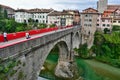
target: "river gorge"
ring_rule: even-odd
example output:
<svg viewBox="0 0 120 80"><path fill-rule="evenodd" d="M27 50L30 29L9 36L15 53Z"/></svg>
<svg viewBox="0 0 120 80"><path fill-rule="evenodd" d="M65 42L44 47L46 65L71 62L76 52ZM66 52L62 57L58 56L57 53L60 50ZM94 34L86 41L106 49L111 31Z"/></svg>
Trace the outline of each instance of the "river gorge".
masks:
<svg viewBox="0 0 120 80"><path fill-rule="evenodd" d="M70 79L73 80L120 80L120 68L117 68L107 64L97 61L93 59L86 59L88 60L84 59L81 59L77 57L75 57L75 61L77 64L77 66L79 71L78 75L81 77L74 79ZM54 75L54 71L58 61L58 54L57 54L53 52L49 54L44 64L44 69L41 71L40 76L41 77L43 77L49 80L67 80L65 79L59 78ZM68 80L70 80L69 78Z"/></svg>

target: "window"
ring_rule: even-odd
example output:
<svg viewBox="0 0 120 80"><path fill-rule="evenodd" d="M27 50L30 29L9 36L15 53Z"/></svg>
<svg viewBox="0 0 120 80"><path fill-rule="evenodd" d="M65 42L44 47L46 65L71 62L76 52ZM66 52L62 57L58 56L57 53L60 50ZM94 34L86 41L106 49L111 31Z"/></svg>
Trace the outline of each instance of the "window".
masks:
<svg viewBox="0 0 120 80"><path fill-rule="evenodd" d="M91 24L88 24L89 27L91 27Z"/></svg>
<svg viewBox="0 0 120 80"><path fill-rule="evenodd" d="M44 19L43 22L44 23L45 23Z"/></svg>
<svg viewBox="0 0 120 80"><path fill-rule="evenodd" d="M84 19L84 21L89 21L86 19Z"/></svg>
<svg viewBox="0 0 120 80"><path fill-rule="evenodd" d="M105 22L105 20L102 20L102 22Z"/></svg>
<svg viewBox="0 0 120 80"><path fill-rule="evenodd" d="M102 25L105 26L105 24Z"/></svg>
<svg viewBox="0 0 120 80"><path fill-rule="evenodd" d="M116 23L116 21L113 21L113 23Z"/></svg>
<svg viewBox="0 0 120 80"><path fill-rule="evenodd" d="M19 16L22 18L22 15Z"/></svg>
<svg viewBox="0 0 120 80"><path fill-rule="evenodd" d="M87 26L87 24L84 24L84 26Z"/></svg>
<svg viewBox="0 0 120 80"><path fill-rule="evenodd" d="M96 25L99 26L99 24Z"/></svg>
<svg viewBox="0 0 120 80"><path fill-rule="evenodd" d="M41 18L41 16L38 17Z"/></svg>
<svg viewBox="0 0 120 80"><path fill-rule="evenodd" d="M92 20L93 19L89 19L90 23Z"/></svg>
<svg viewBox="0 0 120 80"><path fill-rule="evenodd" d="M86 17L88 17L87 13L85 16Z"/></svg>
<svg viewBox="0 0 120 80"><path fill-rule="evenodd" d="M107 24L107 28L108 27L111 25Z"/></svg>
<svg viewBox="0 0 120 80"><path fill-rule="evenodd" d="M120 23L120 21L117 22Z"/></svg>
<svg viewBox="0 0 120 80"><path fill-rule="evenodd" d="M44 19L44 16L43 17Z"/></svg>

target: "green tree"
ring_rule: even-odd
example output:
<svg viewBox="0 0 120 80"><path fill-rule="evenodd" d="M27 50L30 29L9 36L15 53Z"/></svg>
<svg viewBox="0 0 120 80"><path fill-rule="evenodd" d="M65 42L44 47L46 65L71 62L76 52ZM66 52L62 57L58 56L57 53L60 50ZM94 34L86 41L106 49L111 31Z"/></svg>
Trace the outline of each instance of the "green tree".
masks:
<svg viewBox="0 0 120 80"><path fill-rule="evenodd" d="M38 25L40 26L37 28L46 28L48 26L46 24L42 23Z"/></svg>
<svg viewBox="0 0 120 80"><path fill-rule="evenodd" d="M77 50L76 51L80 54L78 55L84 58L88 58L88 51L87 44L85 44L81 45L81 47Z"/></svg>
<svg viewBox="0 0 120 80"><path fill-rule="evenodd" d="M50 27L55 27L57 25L55 24L51 24Z"/></svg>
<svg viewBox="0 0 120 80"><path fill-rule="evenodd" d="M8 15L7 10L4 10L4 18L7 19L8 17Z"/></svg>
<svg viewBox="0 0 120 80"><path fill-rule="evenodd" d="M0 20L3 19L3 11L1 5L0 6Z"/></svg>
<svg viewBox="0 0 120 80"><path fill-rule="evenodd" d="M0 20L0 32L4 32L5 30L6 22L2 20Z"/></svg>
<svg viewBox="0 0 120 80"><path fill-rule="evenodd" d="M105 35L106 34L111 31L107 28L105 28L104 31Z"/></svg>
<svg viewBox="0 0 120 80"><path fill-rule="evenodd" d="M120 31L120 26L118 25L113 25L112 31Z"/></svg>

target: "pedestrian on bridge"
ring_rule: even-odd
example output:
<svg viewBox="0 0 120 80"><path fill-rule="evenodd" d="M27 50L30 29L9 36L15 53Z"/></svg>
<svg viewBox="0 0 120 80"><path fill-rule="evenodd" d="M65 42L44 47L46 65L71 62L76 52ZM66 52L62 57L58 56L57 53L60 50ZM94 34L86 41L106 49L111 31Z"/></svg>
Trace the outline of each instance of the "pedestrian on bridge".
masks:
<svg viewBox="0 0 120 80"><path fill-rule="evenodd" d="M7 33L5 32L3 33L4 41L4 42L8 41L7 37Z"/></svg>
<svg viewBox="0 0 120 80"><path fill-rule="evenodd" d="M26 32L25 36L26 34L26 39L29 39L30 37L30 36L29 32Z"/></svg>

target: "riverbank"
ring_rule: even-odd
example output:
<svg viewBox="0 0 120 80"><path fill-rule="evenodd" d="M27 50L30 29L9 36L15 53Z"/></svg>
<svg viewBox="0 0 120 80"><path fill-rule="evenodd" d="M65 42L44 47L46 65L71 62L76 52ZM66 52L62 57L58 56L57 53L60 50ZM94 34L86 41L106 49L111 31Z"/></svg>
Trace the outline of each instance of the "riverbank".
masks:
<svg viewBox="0 0 120 80"><path fill-rule="evenodd" d="M105 77L105 80L120 80L120 68L116 68L111 66L107 64L102 63L94 60L83 60L88 64L94 69L97 74Z"/></svg>

